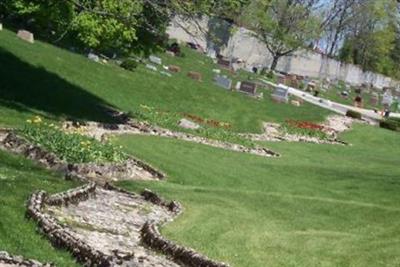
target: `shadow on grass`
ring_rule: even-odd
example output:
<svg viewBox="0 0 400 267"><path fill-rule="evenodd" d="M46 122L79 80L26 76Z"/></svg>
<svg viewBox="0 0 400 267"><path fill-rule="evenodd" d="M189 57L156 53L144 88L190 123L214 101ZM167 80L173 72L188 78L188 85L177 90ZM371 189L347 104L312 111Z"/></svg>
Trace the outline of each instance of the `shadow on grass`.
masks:
<svg viewBox="0 0 400 267"><path fill-rule="evenodd" d="M49 72L43 68L33 66L21 60L17 57L0 47L0 106L10 108L19 111L28 111L32 109L48 113L49 116L62 117L67 119L80 120L89 120L109 123L114 121L110 111L111 106L101 99L91 94L79 87L72 84L55 74Z"/></svg>

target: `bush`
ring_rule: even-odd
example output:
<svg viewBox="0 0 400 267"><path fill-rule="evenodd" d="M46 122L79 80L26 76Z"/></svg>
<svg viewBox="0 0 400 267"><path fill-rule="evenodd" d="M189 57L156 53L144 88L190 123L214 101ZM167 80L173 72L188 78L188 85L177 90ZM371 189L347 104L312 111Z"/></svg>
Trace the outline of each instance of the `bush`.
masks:
<svg viewBox="0 0 400 267"><path fill-rule="evenodd" d="M135 60L131 59L127 59L123 61L120 66L125 69L130 71L134 71L137 68L138 64Z"/></svg>
<svg viewBox="0 0 400 267"><path fill-rule="evenodd" d="M379 124L381 128L390 129L388 130L396 131L400 131L400 120L394 119L389 119L385 120L381 120Z"/></svg>
<svg viewBox="0 0 400 267"><path fill-rule="evenodd" d="M41 117L36 117L32 120L28 120L28 123L22 131L22 135L29 141L44 148L50 152L52 152L62 159L67 161L69 163L87 163L92 162L96 163L115 162L120 163L127 159L127 156L117 147L109 143L102 143L92 138L83 135L77 132L65 132L55 125L42 122Z"/></svg>
<svg viewBox="0 0 400 267"><path fill-rule="evenodd" d="M349 110L346 112L346 116L356 119L360 119L361 121L362 117L361 113L351 110Z"/></svg>

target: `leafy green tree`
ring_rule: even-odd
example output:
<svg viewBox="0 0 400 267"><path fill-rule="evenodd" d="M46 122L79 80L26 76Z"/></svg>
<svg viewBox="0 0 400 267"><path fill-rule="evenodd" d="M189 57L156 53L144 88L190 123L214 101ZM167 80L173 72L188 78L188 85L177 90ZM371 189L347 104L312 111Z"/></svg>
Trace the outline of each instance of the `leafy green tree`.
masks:
<svg viewBox="0 0 400 267"><path fill-rule="evenodd" d="M255 31L256 35L266 46L269 51L272 55L273 59L270 69L274 71L277 66L278 62L281 57L291 55L296 51L307 46L320 36L320 20L313 11L318 1L312 0L301 0L297 1L287 0L272 0L268 1L256 0L250 4L245 16L247 17L246 22L247 26L251 29Z"/></svg>
<svg viewBox="0 0 400 267"><path fill-rule="evenodd" d="M359 65L365 70L379 72L386 75L392 75L394 66L391 56L395 47L396 34L395 25L397 17L395 13L395 8L396 2L391 0L380 1L366 0L356 7L356 11L353 16L351 25L345 39L343 47L340 51L339 58L343 61Z"/></svg>

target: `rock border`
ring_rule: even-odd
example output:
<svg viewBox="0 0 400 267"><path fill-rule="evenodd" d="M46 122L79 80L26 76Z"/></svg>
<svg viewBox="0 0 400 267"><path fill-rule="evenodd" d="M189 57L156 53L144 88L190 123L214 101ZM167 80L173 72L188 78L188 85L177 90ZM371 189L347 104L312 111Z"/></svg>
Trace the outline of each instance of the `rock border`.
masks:
<svg viewBox="0 0 400 267"><path fill-rule="evenodd" d="M109 135L126 134L152 136L157 136L181 140L194 143L206 145L236 152L252 154L254 155L268 157L280 157L280 154L266 148L258 146L252 148L237 144L210 139L187 133L172 131L161 127L153 126L149 123L131 120L124 124L108 124L93 122L87 122L82 125L77 125L72 122L64 122L64 129L69 129L72 127L85 127L88 131L86 134L99 140L105 140Z"/></svg>
<svg viewBox="0 0 400 267"><path fill-rule="evenodd" d="M34 267L54 267L55 265L51 263L47 263L43 264L38 261L29 259L30 260L25 259L21 256L14 256L4 251L0 251L0 265L3 264L13 265L17 266Z"/></svg>
<svg viewBox="0 0 400 267"><path fill-rule="evenodd" d="M51 216L43 212L45 205L58 206L77 204L94 196L97 184L92 182L83 186L49 196L45 191L34 192L28 200L26 216L36 221L41 231L50 241L56 247L66 249L80 262L88 266L113 266L122 264L123 262L134 258L133 254L125 254L115 251L113 256L108 256L101 252L92 248L85 242L75 237L67 226L62 226ZM192 249L177 245L161 236L156 225L148 220L141 230L142 243L150 248L161 252L168 257L172 259L178 264L191 267L230 267L227 264L214 261L198 253ZM155 193L146 188L141 194L143 199L166 209L176 216L182 212L182 208L181 204L175 201L167 202ZM107 183L102 187L106 190L115 191L133 196L137 195L115 186Z"/></svg>
<svg viewBox="0 0 400 267"><path fill-rule="evenodd" d="M183 264L190 267L229 267L229 265L225 263L221 263L214 261L199 253L191 249L183 247L178 245L173 242L166 239L160 234L156 225L148 221L142 228L141 233L143 242L151 248L155 250L159 251L170 257L175 261Z"/></svg>
<svg viewBox="0 0 400 267"><path fill-rule="evenodd" d="M132 169L132 166L138 166L150 174L153 179L164 179L166 175L148 164L131 156L129 156L128 160L123 163L113 163L95 164L91 163L79 164L70 164L58 158L55 154L48 151L37 145L30 144L27 140L19 136L13 131L4 131L7 135L0 144L0 147L17 154L21 154L28 158L38 162L47 168L57 171L62 172L67 179L71 179L76 178L80 180L88 180L84 177L88 177L92 173L99 177L105 177L110 178L114 176L116 171L119 173L130 173Z"/></svg>
<svg viewBox="0 0 400 267"><path fill-rule="evenodd" d="M43 234L49 239L53 246L67 250L76 258L78 262L82 263L86 266L100 266L105 267L119 265L125 260L133 259L134 255L133 254L123 255L115 251L113 256L108 256L101 252L92 248L86 243L75 237L68 228L59 224L54 218L47 214L43 213L43 209L46 204L52 203L55 205L62 205L68 203L71 201L78 202L83 199L90 196L93 189L96 185L91 184L71 190L66 193L61 193L49 197L46 192L40 191L33 193L29 199L27 206L26 216L36 221Z"/></svg>

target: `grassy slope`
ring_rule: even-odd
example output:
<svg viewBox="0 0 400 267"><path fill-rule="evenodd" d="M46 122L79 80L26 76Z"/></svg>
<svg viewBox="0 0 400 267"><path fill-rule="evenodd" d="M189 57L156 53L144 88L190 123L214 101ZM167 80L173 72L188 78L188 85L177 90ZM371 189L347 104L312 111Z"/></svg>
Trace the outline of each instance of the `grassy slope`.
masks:
<svg viewBox="0 0 400 267"><path fill-rule="evenodd" d="M29 221L25 218L25 203L31 193L36 190L45 190L48 192L53 192L63 191L69 188L77 186L76 183L63 181L60 176L50 173L22 158L0 151L0 250L5 250L13 254L35 259L44 262L53 262L58 266L77 266L70 255L66 252L54 249L46 239L36 232L36 223Z"/></svg>
<svg viewBox="0 0 400 267"><path fill-rule="evenodd" d="M398 134L365 126L358 126L354 131L345 134L343 138L355 145L349 147L295 143L269 143L268 146L283 154L281 159L270 159L225 151L174 140L144 137L125 136L118 141L130 152L159 167L169 175L168 181L159 183L122 183L127 189L136 190L146 186L170 198L180 200L185 208L184 214L162 231L168 237L195 248L214 258L226 261L236 267L297 266L400 266L400 231L398 224L400 217L400 171L399 167L400 150Z"/></svg>
<svg viewBox="0 0 400 267"><path fill-rule="evenodd" d="M282 121L286 119L322 120L327 112L317 107L307 105L297 108L292 106L273 103L267 95L266 100L258 101L239 93L228 92L212 84L213 71L215 67L209 59L200 54L189 50L184 50L187 56L183 58L166 58L166 63L172 63L182 67L183 72L171 78L166 77L146 69L142 66L134 73L128 72L114 65L103 65L92 62L83 57L38 41L33 45L24 42L16 38L14 33L6 30L0 32L0 77L2 81L0 93L0 125L20 126L21 122L33 113L38 112L51 117L68 117L92 120L108 120L108 117L99 106L106 105L112 105L126 111L136 110L141 103L164 110L170 111L191 113L208 118L231 122L236 130L243 131L260 131L260 121ZM203 73L204 81L200 83L186 78L186 73L191 70ZM241 77L247 77L242 72Z"/></svg>

